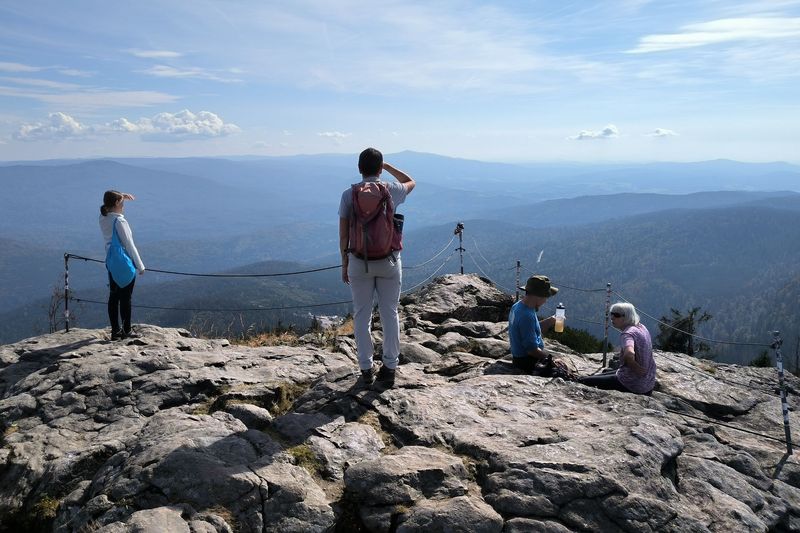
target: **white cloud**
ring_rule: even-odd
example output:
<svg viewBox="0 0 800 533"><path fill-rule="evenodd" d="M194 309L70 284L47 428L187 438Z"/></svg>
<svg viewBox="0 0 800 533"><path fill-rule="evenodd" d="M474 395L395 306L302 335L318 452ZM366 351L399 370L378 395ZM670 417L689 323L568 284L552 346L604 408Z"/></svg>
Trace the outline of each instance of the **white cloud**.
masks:
<svg viewBox="0 0 800 533"><path fill-rule="evenodd" d="M323 137L334 139L342 140L353 135L350 133L346 133L335 131L330 131L328 132L323 132L317 133L318 136Z"/></svg>
<svg viewBox="0 0 800 533"><path fill-rule="evenodd" d="M5 72L37 72L43 70L43 69L39 67L35 67L18 63L6 62L0 62L0 71Z"/></svg>
<svg viewBox="0 0 800 533"><path fill-rule="evenodd" d="M661 128L656 128L653 132L646 134L646 136L659 138L672 137L680 135L678 133L672 130Z"/></svg>
<svg viewBox="0 0 800 533"><path fill-rule="evenodd" d="M619 130L614 124L610 124L601 130L598 131L582 130L576 136L567 137L571 140L591 140L617 138L619 135Z"/></svg>
<svg viewBox="0 0 800 533"><path fill-rule="evenodd" d="M642 37L636 47L627 52L631 53L645 53L665 51L695 47L734 41L764 41L780 39L796 38L800 37L800 17L791 18L787 17L744 17L722 19L701 23L685 25L681 28L682 32L670 34L655 34Z"/></svg>
<svg viewBox="0 0 800 533"><path fill-rule="evenodd" d="M113 124L118 130L141 134L143 140L154 141L177 141L195 138L207 138L222 137L242 131L237 125L230 123L225 123L222 118L212 112L202 111L196 114L188 110L183 110L175 114L166 112L160 113L150 118L143 118L135 123L122 119Z"/></svg>
<svg viewBox="0 0 800 533"><path fill-rule="evenodd" d="M114 132L133 133L138 132L140 129L139 125L131 122L127 119L123 117L112 122L107 124L99 129L104 130L109 130Z"/></svg>
<svg viewBox="0 0 800 533"><path fill-rule="evenodd" d="M161 59L178 58L184 55L178 52L163 50L147 50L131 49L127 52L137 57L143 58L154 59Z"/></svg>
<svg viewBox="0 0 800 533"><path fill-rule="evenodd" d="M89 132L89 128L85 127L72 117L63 113L58 112L49 114L49 122L43 123L24 124L13 135L14 139L22 141L63 140L83 137Z"/></svg>
<svg viewBox="0 0 800 533"><path fill-rule="evenodd" d="M202 138L223 137L240 131L239 127L234 124L224 122L222 118L212 112L202 111L196 114L188 110L183 110L177 113L162 112L150 118L143 118L134 123L124 119L116 120L116 127L122 131L138 133L146 140L181 140L191 138Z"/></svg>
<svg viewBox="0 0 800 533"><path fill-rule="evenodd" d="M233 123L225 123L222 118L212 112L202 111L196 114L188 110L184 110L177 113L160 113L150 118L141 118L135 121L131 121L124 117L106 124L92 125L83 125L72 117L63 113L53 113L49 115L49 123L23 124L13 136L14 139L24 141L61 140L85 138L89 136L123 134L139 134L144 141L181 141L195 139L222 137L242 131Z"/></svg>
<svg viewBox="0 0 800 533"><path fill-rule="evenodd" d="M326 132L321 132L317 133L317 136L326 138L330 140L337 145L343 144L344 140L351 136L351 133L345 133L337 131L328 131Z"/></svg>
<svg viewBox="0 0 800 533"><path fill-rule="evenodd" d="M218 75L208 70L194 67L180 68L164 65L156 65L140 72L157 77L174 78L187 78L202 79L230 83L241 83L243 80L236 78L226 78Z"/></svg>

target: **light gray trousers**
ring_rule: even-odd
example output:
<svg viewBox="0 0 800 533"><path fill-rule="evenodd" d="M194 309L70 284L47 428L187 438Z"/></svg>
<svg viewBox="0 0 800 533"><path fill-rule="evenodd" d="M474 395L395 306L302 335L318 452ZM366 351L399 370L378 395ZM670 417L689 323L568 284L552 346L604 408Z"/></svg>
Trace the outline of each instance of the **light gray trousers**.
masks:
<svg viewBox="0 0 800 533"><path fill-rule="evenodd" d="M371 321L374 295L377 294L380 317L383 333L383 347L382 362L388 368L393 369L397 367L399 360L399 325L398 308L402 277L402 272L400 258L393 264L390 258L369 262L369 272L365 272L364 261L350 254L348 270L353 301L354 330L360 368L363 370L371 368L374 350L371 334Z"/></svg>

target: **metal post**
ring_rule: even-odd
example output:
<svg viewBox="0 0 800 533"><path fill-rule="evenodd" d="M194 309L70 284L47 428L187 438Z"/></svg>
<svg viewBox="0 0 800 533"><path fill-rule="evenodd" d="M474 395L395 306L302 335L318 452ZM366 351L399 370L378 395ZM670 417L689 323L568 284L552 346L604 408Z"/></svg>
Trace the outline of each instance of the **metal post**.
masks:
<svg viewBox="0 0 800 533"><path fill-rule="evenodd" d="M776 365L778 372L782 411L785 435L787 450L787 454L792 455L792 448L790 426L785 384L784 377L783 360L781 352L782 339L779 331L774 331L773 334L775 340L771 347L775 350Z"/></svg>
<svg viewBox="0 0 800 533"><path fill-rule="evenodd" d="M797 336L797 341L795 357L795 373L796 375L800 375L800 335Z"/></svg>
<svg viewBox="0 0 800 533"><path fill-rule="evenodd" d="M460 272L463 276L464 273L463 260L463 253L465 250L463 247L463 232L464 226L462 222L458 222L454 232L456 234L459 236L459 248L457 248L460 254Z"/></svg>
<svg viewBox="0 0 800 533"><path fill-rule="evenodd" d="M460 272L463 276L464 273L463 260L463 252L465 251L463 247L462 240L462 235L463 234L459 233L459 241L460 263Z"/></svg>
<svg viewBox="0 0 800 533"><path fill-rule="evenodd" d="M605 311L604 328L603 356L603 369L607 366L608 338L609 316L610 303L611 291L611 283L608 281L606 291Z"/></svg>
<svg viewBox="0 0 800 533"><path fill-rule="evenodd" d="M65 272L64 277L64 303L65 309L64 313L65 321L65 329L67 333L69 332L70 320L69 302L70 298L69 291L69 254L65 252L64 257Z"/></svg>
<svg viewBox="0 0 800 533"><path fill-rule="evenodd" d="M515 296L515 302L520 300L519 299L520 276L521 263L518 259L516 262L516 273Z"/></svg>

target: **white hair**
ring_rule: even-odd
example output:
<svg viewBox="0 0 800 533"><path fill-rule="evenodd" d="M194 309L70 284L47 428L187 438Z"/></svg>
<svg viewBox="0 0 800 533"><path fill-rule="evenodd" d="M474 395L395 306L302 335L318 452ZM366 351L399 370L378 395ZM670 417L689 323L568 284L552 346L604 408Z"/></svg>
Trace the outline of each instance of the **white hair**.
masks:
<svg viewBox="0 0 800 533"><path fill-rule="evenodd" d="M616 313L622 315L623 323L624 327L635 326L640 323L640 318L633 305L629 303L622 302L618 302L611 305L609 312L612 313Z"/></svg>

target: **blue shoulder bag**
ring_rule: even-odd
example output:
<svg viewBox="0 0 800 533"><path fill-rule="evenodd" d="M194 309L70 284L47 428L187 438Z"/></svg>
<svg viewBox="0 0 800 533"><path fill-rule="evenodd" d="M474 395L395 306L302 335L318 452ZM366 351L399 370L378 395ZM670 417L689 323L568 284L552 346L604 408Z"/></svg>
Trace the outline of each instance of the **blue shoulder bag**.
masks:
<svg viewBox="0 0 800 533"><path fill-rule="evenodd" d="M107 268L110 273L113 280L120 288L125 287L132 282L136 274L136 269L131 259L126 252L119 239L116 227L117 220L115 219L112 231L112 238L111 243L107 252L106 261Z"/></svg>

